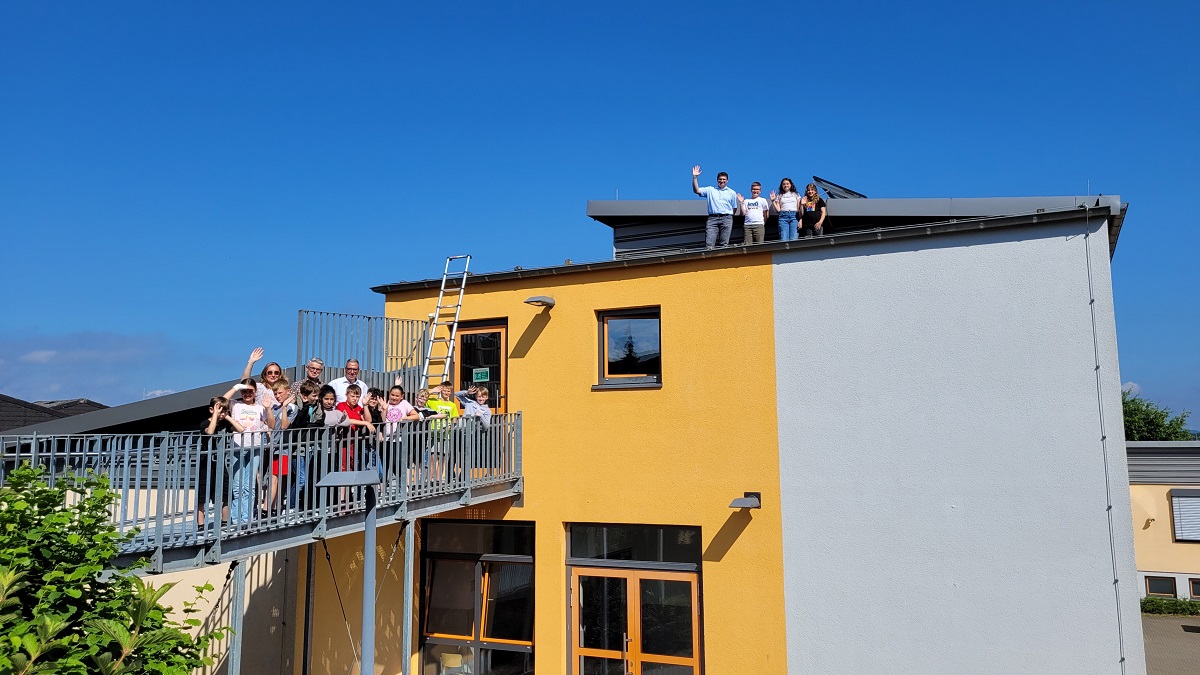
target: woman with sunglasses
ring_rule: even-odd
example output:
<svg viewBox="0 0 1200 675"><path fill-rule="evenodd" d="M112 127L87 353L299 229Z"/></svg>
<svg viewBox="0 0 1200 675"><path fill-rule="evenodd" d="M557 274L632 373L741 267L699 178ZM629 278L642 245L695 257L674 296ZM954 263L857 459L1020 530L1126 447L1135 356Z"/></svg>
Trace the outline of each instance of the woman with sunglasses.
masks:
<svg viewBox="0 0 1200 675"><path fill-rule="evenodd" d="M266 364L260 374L254 401L269 409L278 404L273 392L276 383L283 381L286 385L287 381L283 376L282 367L277 363L272 361ZM257 347L252 352L242 374L242 381L251 378L251 372L253 365L263 357L264 351L262 347Z"/></svg>

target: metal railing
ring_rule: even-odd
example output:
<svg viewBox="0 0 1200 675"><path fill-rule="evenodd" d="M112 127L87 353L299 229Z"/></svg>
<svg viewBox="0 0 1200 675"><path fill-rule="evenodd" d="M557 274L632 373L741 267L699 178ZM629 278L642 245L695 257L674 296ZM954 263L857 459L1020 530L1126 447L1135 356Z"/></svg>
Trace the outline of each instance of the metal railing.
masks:
<svg viewBox="0 0 1200 675"><path fill-rule="evenodd" d="M303 367L310 358L316 357L322 359L326 367L324 376L327 381L341 376L347 359L358 359L361 369L360 377L369 385L387 390L399 375L406 394L410 395L423 385L421 378L422 361L429 332L429 323L424 321L307 310L300 310L298 319L296 377L304 378Z"/></svg>
<svg viewBox="0 0 1200 675"><path fill-rule="evenodd" d="M378 505L403 513L415 502L440 499L441 511L469 503L472 491L498 485L513 485L521 479L521 413L495 415L486 427L475 417L393 423L368 434L367 429L313 429L207 435L197 432L126 435L0 436L0 486L9 471L25 462L47 468L48 481L77 480L88 470L108 476L120 499L111 508L111 520L120 534L132 536L121 553L149 555L159 571L165 550L189 547L207 550L209 563L219 561L222 542L303 525L324 523L327 518L352 514L366 507L362 488L319 489L314 486L326 475L337 470L375 470L379 473Z"/></svg>

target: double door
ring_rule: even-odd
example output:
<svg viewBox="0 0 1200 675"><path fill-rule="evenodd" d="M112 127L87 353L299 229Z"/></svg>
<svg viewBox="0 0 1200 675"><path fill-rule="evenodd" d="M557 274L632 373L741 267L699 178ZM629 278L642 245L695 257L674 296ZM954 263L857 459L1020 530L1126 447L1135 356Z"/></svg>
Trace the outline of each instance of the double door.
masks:
<svg viewBox="0 0 1200 675"><path fill-rule="evenodd" d="M572 656L575 675L700 675L698 592L698 575L694 573L576 567L572 569Z"/></svg>

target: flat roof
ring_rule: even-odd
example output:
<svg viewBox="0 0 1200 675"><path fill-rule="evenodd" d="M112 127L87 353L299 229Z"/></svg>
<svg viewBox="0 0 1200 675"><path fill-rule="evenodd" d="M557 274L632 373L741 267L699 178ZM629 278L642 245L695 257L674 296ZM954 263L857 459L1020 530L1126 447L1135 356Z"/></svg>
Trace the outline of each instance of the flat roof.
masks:
<svg viewBox="0 0 1200 675"><path fill-rule="evenodd" d="M631 255L612 260L574 263L538 268L517 268L487 273L470 273L470 285L536 277L551 276L708 258L756 254L788 250L825 247L887 239L931 236L984 229L1032 226L1078 219L1082 210L1100 209L1110 220L1110 255L1115 250L1116 240L1127 206L1116 196L1098 197L1046 197L947 199L831 199L827 201L831 219L836 212L845 218L862 218L862 228L842 231L819 237L710 250L689 250L674 252L652 252L643 256ZM588 202L588 215L614 228L621 226L623 219L638 222L665 217L702 218L706 216L705 201L697 200L613 200ZM399 281L372 287L373 292L384 294L441 287L440 277L411 281Z"/></svg>

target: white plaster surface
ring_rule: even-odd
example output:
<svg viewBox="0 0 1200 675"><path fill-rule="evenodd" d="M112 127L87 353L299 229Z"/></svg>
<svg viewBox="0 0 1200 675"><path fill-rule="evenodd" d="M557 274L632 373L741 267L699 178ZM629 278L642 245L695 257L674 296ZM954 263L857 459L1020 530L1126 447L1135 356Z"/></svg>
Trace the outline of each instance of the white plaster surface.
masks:
<svg viewBox="0 0 1200 675"><path fill-rule="evenodd" d="M1084 221L777 253L774 279L789 673L1073 673L1145 673L1123 433L1106 227L1102 217L1092 217L1088 239ZM1091 259L1102 395L1098 391L1088 270Z"/></svg>

